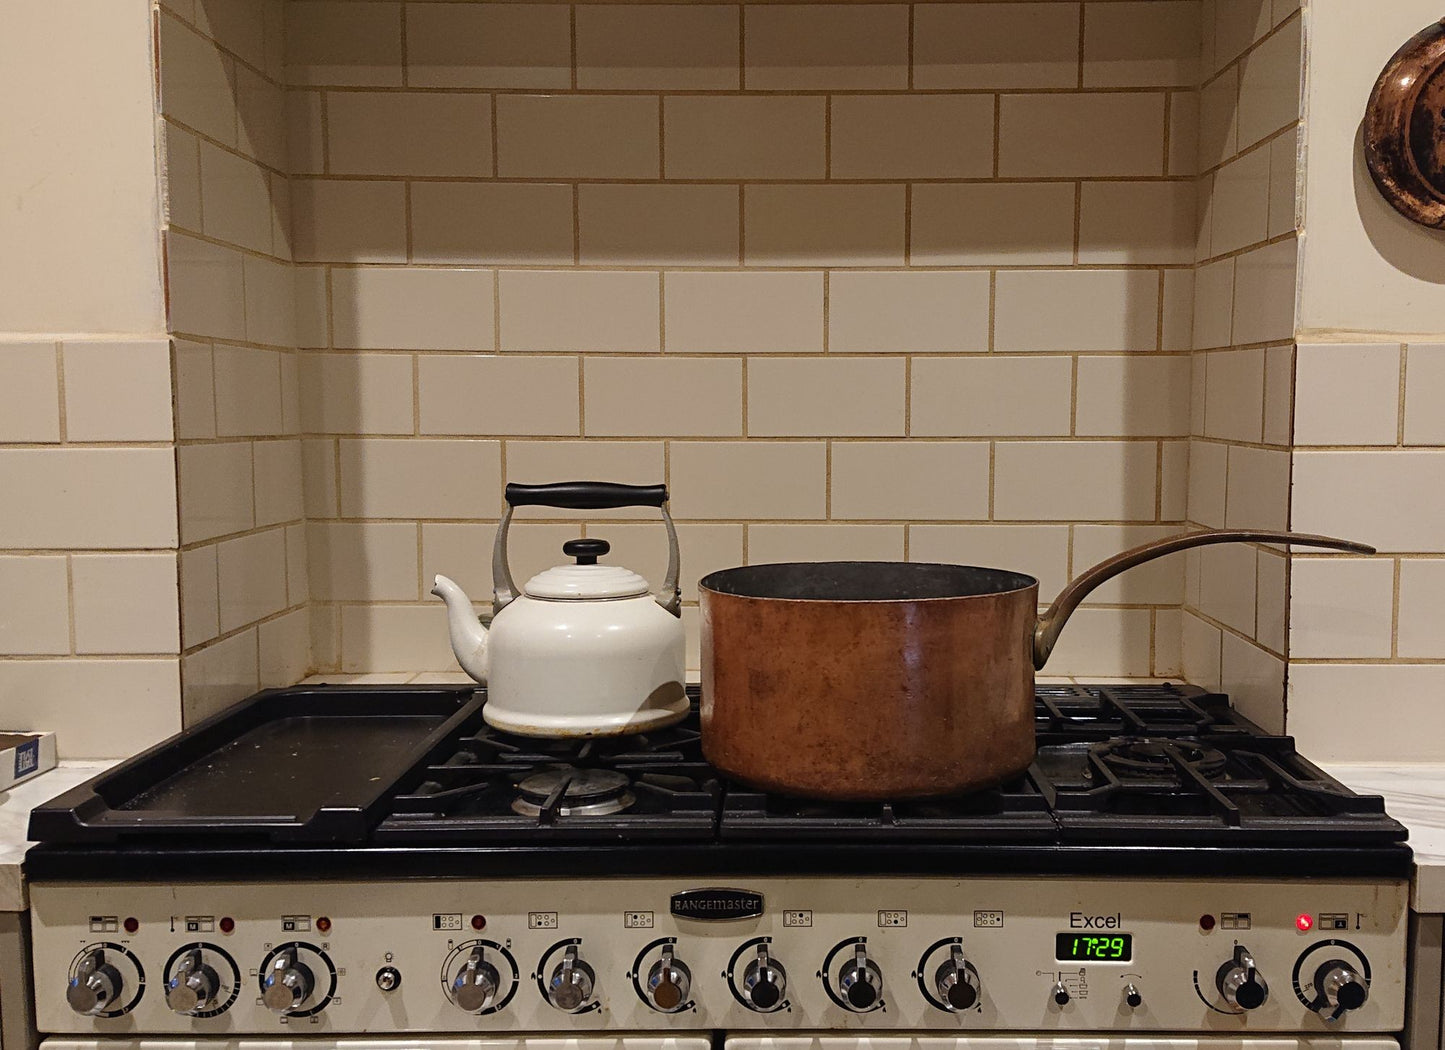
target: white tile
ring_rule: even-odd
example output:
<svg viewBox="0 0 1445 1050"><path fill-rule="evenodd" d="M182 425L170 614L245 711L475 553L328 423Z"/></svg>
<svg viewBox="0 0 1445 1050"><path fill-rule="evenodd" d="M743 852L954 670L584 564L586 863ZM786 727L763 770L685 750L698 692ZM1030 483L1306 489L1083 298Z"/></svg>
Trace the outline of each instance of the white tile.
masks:
<svg viewBox="0 0 1445 1050"><path fill-rule="evenodd" d="M529 351L657 351L660 347L660 288L656 274L633 272L502 271L500 277L501 350Z"/></svg>
<svg viewBox="0 0 1445 1050"><path fill-rule="evenodd" d="M486 177L492 174L491 104L488 96L468 93L406 92L338 92L327 92L327 134L329 173L339 175Z"/></svg>
<svg viewBox="0 0 1445 1050"><path fill-rule="evenodd" d="M829 118L830 175L834 178L987 178L993 172L994 122L994 100L986 95L843 95L832 97Z"/></svg>
<svg viewBox="0 0 1445 1050"><path fill-rule="evenodd" d="M1222 74L1202 87L1200 97L1199 168L1204 169L1216 166L1236 153L1237 137L1237 104L1238 76L1237 67L1231 67Z"/></svg>
<svg viewBox="0 0 1445 1050"><path fill-rule="evenodd" d="M1285 654L1287 647L1286 636L1289 602L1289 589L1287 579L1288 560L1285 556L1267 548L1261 548L1258 553L1257 572L1255 638L1262 645L1277 654Z"/></svg>
<svg viewBox="0 0 1445 1050"><path fill-rule="evenodd" d="M579 435L579 360L575 357L429 354L418 357L419 433L453 435L542 435L571 436Z"/></svg>
<svg viewBox="0 0 1445 1050"><path fill-rule="evenodd" d="M1181 608L1154 610L1153 648L1151 674L1156 677L1182 678L1182 626L1183 614Z"/></svg>
<svg viewBox="0 0 1445 1050"><path fill-rule="evenodd" d="M1259 149L1235 159L1218 170L1214 176L1211 215L1211 255L1219 255L1230 253L1265 240L1268 236L1270 188L1270 150Z"/></svg>
<svg viewBox="0 0 1445 1050"><path fill-rule="evenodd" d="M406 259L406 234L405 185L397 181L336 180L307 178L291 180L293 256L297 262L335 262L405 263Z"/></svg>
<svg viewBox="0 0 1445 1050"><path fill-rule="evenodd" d="M1303 60L1302 49L1302 19L1296 19L1281 29L1248 55L1241 64L1238 112L1239 138L1241 149L1299 119Z"/></svg>
<svg viewBox="0 0 1445 1050"><path fill-rule="evenodd" d="M749 363L747 380L748 434L752 436L903 436L905 426L906 400L905 360L899 358L760 358Z"/></svg>
<svg viewBox="0 0 1445 1050"><path fill-rule="evenodd" d="M282 408L280 374L280 352L252 348L217 345L214 352L217 433L221 437L278 435L282 429Z"/></svg>
<svg viewBox="0 0 1445 1050"><path fill-rule="evenodd" d="M300 434L300 405L299 352L293 350L282 354L280 360L282 411L282 433L289 436Z"/></svg>
<svg viewBox="0 0 1445 1050"><path fill-rule="evenodd" d="M289 348L297 344L295 277L290 263L247 255L243 261L245 292L246 337L249 342Z"/></svg>
<svg viewBox="0 0 1445 1050"><path fill-rule="evenodd" d="M1103 584L1092 592L1086 600L1091 603L1177 605L1183 603L1184 555L1179 553L1142 564ZM1176 526L1151 526L1079 525L1074 527L1072 555L1073 575L1078 576L1094 565L1134 547L1178 534L1181 530Z"/></svg>
<svg viewBox="0 0 1445 1050"><path fill-rule="evenodd" d="M224 48L256 67L263 67L265 62L264 39L264 22L261 7L252 0L207 0L202 4L197 4L195 23L198 29Z"/></svg>
<svg viewBox="0 0 1445 1050"><path fill-rule="evenodd" d="M654 179L660 174L660 134L659 101L656 97L623 95L530 95L504 94L497 97L498 174L510 178L597 178Z"/></svg>
<svg viewBox="0 0 1445 1050"><path fill-rule="evenodd" d="M1291 443L1292 423L1296 400L1295 387L1296 351L1293 346L1270 348L1266 350L1264 385L1264 414L1263 441L1268 444L1285 445Z"/></svg>
<svg viewBox="0 0 1445 1050"><path fill-rule="evenodd" d="M1255 630L1257 598L1257 552L1252 546L1230 543L1201 548L1201 587L1199 608L1204 614L1242 634L1252 637Z"/></svg>
<svg viewBox="0 0 1445 1050"><path fill-rule="evenodd" d="M308 602L310 598L308 555L305 536L305 524L297 523L286 527L286 552L288 605L293 606Z"/></svg>
<svg viewBox="0 0 1445 1050"><path fill-rule="evenodd" d="M1170 108L1168 128L1168 154L1165 171L1171 175L1193 175L1199 172L1199 95L1195 92L1177 92L1170 95Z"/></svg>
<svg viewBox="0 0 1445 1050"><path fill-rule="evenodd" d="M1406 444L1445 445L1445 412L1440 411L1440 406L1445 403L1445 345L1433 344L1412 344L1407 348L1406 387L1404 410L1404 440Z"/></svg>
<svg viewBox="0 0 1445 1050"><path fill-rule="evenodd" d="M421 671L453 671L457 666L448 641L445 608L439 603L424 605L347 605L341 607L341 668L347 672L361 672L394 670Z"/></svg>
<svg viewBox="0 0 1445 1050"><path fill-rule="evenodd" d="M263 168L249 160L203 142L200 149L203 202L203 231L208 237L255 251L272 253L272 216L267 173Z"/></svg>
<svg viewBox="0 0 1445 1050"><path fill-rule="evenodd" d="M1163 172L1165 99L1164 93L1081 93L1009 94L1000 97L998 174L1005 177L1154 176Z"/></svg>
<svg viewBox="0 0 1445 1050"><path fill-rule="evenodd" d="M6 711L7 719L22 725L55 730L61 759L102 758L116 759L136 754L181 730L181 712L177 659L79 660L0 660L0 708ZM96 697L126 697L125 704L97 704Z"/></svg>
<svg viewBox="0 0 1445 1050"><path fill-rule="evenodd" d="M259 672L259 684L261 688L285 687L298 682L307 672L310 662L310 637L308 612L304 609L298 609L283 616L262 624L257 628Z"/></svg>
<svg viewBox="0 0 1445 1050"><path fill-rule="evenodd" d="M271 529L266 531L219 543L217 552L218 566L220 626L222 634L264 618L284 609L287 605L285 545L284 529Z"/></svg>
<svg viewBox="0 0 1445 1050"><path fill-rule="evenodd" d="M306 547L311 596L315 601L359 601L412 600L418 598L418 529L414 523L391 523L309 522L306 526ZM484 561L482 548L470 552L480 565Z"/></svg>
<svg viewBox="0 0 1445 1050"><path fill-rule="evenodd" d="M1041 603L1049 601L1068 582L1069 528L1064 525L1006 525L984 524L950 525L910 524L908 528L909 551L907 560L1001 568L1033 575L1039 582Z"/></svg>
<svg viewBox="0 0 1445 1050"><path fill-rule="evenodd" d="M1291 665L1289 732L1296 738L1298 749L1318 762L1437 762L1439 757L1438 734L1419 730L1422 725L1432 725L1438 716L1438 698L1445 687L1445 665L1340 664ZM1361 697L1381 697L1387 704L1361 702Z"/></svg>
<svg viewBox="0 0 1445 1050"><path fill-rule="evenodd" d="M741 436L743 427L743 364L737 360L617 358L594 358L585 363L585 423L588 436Z"/></svg>
<svg viewBox="0 0 1445 1050"><path fill-rule="evenodd" d="M837 271L828 275L829 349L833 352L879 352L902 351L938 352L979 351L987 349L989 281L987 273Z"/></svg>
<svg viewBox="0 0 1445 1050"><path fill-rule="evenodd" d="M319 174L325 171L325 160L322 109L322 92L293 90L286 91L285 112L287 147L287 171L291 174Z"/></svg>
<svg viewBox="0 0 1445 1050"><path fill-rule="evenodd" d="M337 354L305 353L299 358L299 377L302 427L312 433L409 434L413 432L412 362L410 355L390 354Z"/></svg>
<svg viewBox="0 0 1445 1050"><path fill-rule="evenodd" d="M1290 526L1290 454L1283 450L1271 450L1237 446L1228 449L1228 467L1226 527L1273 530L1284 530Z"/></svg>
<svg viewBox="0 0 1445 1050"><path fill-rule="evenodd" d="M158 67L161 111L165 115L227 145L235 145L237 141L237 121L234 91L234 59L225 55L210 41L175 19L162 16L159 20L159 58Z"/></svg>
<svg viewBox="0 0 1445 1050"><path fill-rule="evenodd" d="M1074 229L1075 189L1066 183L924 183L913 186L910 261L916 265L1070 265L1074 260Z"/></svg>
<svg viewBox="0 0 1445 1050"><path fill-rule="evenodd" d="M165 189L166 219L169 224L199 232L202 224L201 201L201 183L198 140L195 135L168 121L164 125L165 147Z"/></svg>
<svg viewBox="0 0 1445 1050"><path fill-rule="evenodd" d="M165 548L176 546L175 457L170 448L118 449L0 449L0 525L0 549L52 549L61 548L104 549Z"/></svg>
<svg viewBox="0 0 1445 1050"><path fill-rule="evenodd" d="M550 483L577 477L647 485L661 483L666 478L664 444L660 441L613 441L590 439L583 441L508 441L507 446L505 482L528 484ZM518 508L518 518L588 520L596 513L540 507ZM626 508L608 512L608 519L637 518L655 521L658 515L653 508ZM672 514L682 517L675 490L672 501Z"/></svg>
<svg viewBox="0 0 1445 1050"><path fill-rule="evenodd" d="M1298 226L1297 207L1297 159L1299 144L1297 128L1280 135L1270 143L1269 206L1268 236L1273 237L1295 230Z"/></svg>
<svg viewBox="0 0 1445 1050"><path fill-rule="evenodd" d="M174 454L179 476L179 517L182 542L191 543L251 528L254 524L252 462L252 448L249 442L238 442L180 446Z"/></svg>
<svg viewBox="0 0 1445 1050"><path fill-rule="evenodd" d="M906 442L839 442L833 444L831 468L831 514L834 518L864 520L978 520L988 518L989 455L986 442L932 442L915 440Z"/></svg>
<svg viewBox="0 0 1445 1050"><path fill-rule="evenodd" d="M493 275L491 270L466 269L365 267L334 269L331 273L333 340L335 346L365 349L424 349L493 350Z"/></svg>
<svg viewBox="0 0 1445 1050"><path fill-rule="evenodd" d="M1394 563L1386 559L1293 557L1290 584L1289 651L1293 658L1356 658L1387 657L1391 656L1394 604Z"/></svg>
<svg viewBox="0 0 1445 1050"><path fill-rule="evenodd" d="M797 185L761 184L748 186L744 195L744 263L751 266L843 266L902 265L905 254L905 187L893 184L813 184Z"/></svg>
<svg viewBox="0 0 1445 1050"><path fill-rule="evenodd" d="M754 524L748 526L748 563L753 565L785 562L902 560L904 549L904 527L900 525L816 525Z"/></svg>
<svg viewBox="0 0 1445 1050"><path fill-rule="evenodd" d="M303 510L306 518L324 518L335 517L339 514L337 491L336 464L336 442L331 439L302 439L303 490Z"/></svg>
<svg viewBox="0 0 1445 1050"><path fill-rule="evenodd" d="M1187 514L1189 520L1209 527L1222 528L1225 522L1228 451L1225 445L1214 442L1190 441Z"/></svg>
<svg viewBox="0 0 1445 1050"><path fill-rule="evenodd" d="M435 574L446 575L463 588L476 603L490 603L494 597L491 557L496 526L491 524L427 522L421 525L421 590L424 600L436 602L429 594ZM559 523L525 522L514 520L508 533L508 558L513 581L520 586L537 573L570 560L561 553L562 544L578 536L581 526L575 522ZM649 556L664 534L659 522L638 523L648 542ZM612 540L616 522L589 528L593 535ZM643 573L641 563L635 565L613 554L607 560ZM741 526L726 526L737 531L738 557L733 563L741 560ZM685 575L692 571L688 559L684 558ZM691 526L695 528L718 528L714 526Z"/></svg>
<svg viewBox="0 0 1445 1050"><path fill-rule="evenodd" d="M1292 237L1237 257L1234 302L1233 339L1235 343L1250 343L1289 339L1294 335L1297 240Z"/></svg>
<svg viewBox="0 0 1445 1050"><path fill-rule="evenodd" d="M1294 439L1297 445L1395 445L1398 433L1401 351L1399 344L1315 345L1302 344L1298 347L1295 382Z"/></svg>
<svg viewBox="0 0 1445 1050"><path fill-rule="evenodd" d="M1279 733L1284 729L1285 662L1274 655L1230 632L1222 632L1221 689L1230 695L1235 709L1268 732Z"/></svg>
<svg viewBox="0 0 1445 1050"><path fill-rule="evenodd" d="M1146 271L1106 270L1091 271L1049 270L1041 271L1006 271L997 273L995 296L995 351L1108 351L1153 350L1157 345L1158 308L1158 276ZM1050 309L1039 309L1040 302L1047 302Z"/></svg>
<svg viewBox="0 0 1445 1050"><path fill-rule="evenodd" d="M1232 61L1270 28L1272 12L1270 4L1254 0L1216 0L1214 29L1216 65L1220 66Z"/></svg>
<svg viewBox="0 0 1445 1050"><path fill-rule="evenodd" d="M0 556L0 591L6 598L0 605L0 655L55 655L70 653L70 608L68 596L66 558L58 556Z"/></svg>
<svg viewBox="0 0 1445 1050"><path fill-rule="evenodd" d="M1404 559L1400 563L1397 641L1399 657L1445 659L1445 560Z"/></svg>
<svg viewBox="0 0 1445 1050"><path fill-rule="evenodd" d="M170 441L173 436L170 355L168 342L162 339L139 342L65 342L62 348L65 372L66 432L70 441ZM7 352L0 348L0 362L4 361Z"/></svg>
<svg viewBox="0 0 1445 1050"><path fill-rule="evenodd" d="M191 725L249 696L259 688L259 679L256 631L253 627L181 659L182 703L186 724Z"/></svg>
<svg viewBox="0 0 1445 1050"><path fill-rule="evenodd" d="M206 337L243 339L245 332L242 255L234 249L201 241L169 230L166 235L166 266L170 328L173 333Z"/></svg>
<svg viewBox="0 0 1445 1050"><path fill-rule="evenodd" d="M391 2L352 2L348 0L292 0L286 11L286 82L293 85L317 84L362 86L375 85L401 85L403 70L402 4Z"/></svg>
<svg viewBox="0 0 1445 1050"><path fill-rule="evenodd" d="M253 450L256 524L262 526L300 520L303 515L303 473L300 440L256 442Z"/></svg>
<svg viewBox="0 0 1445 1050"><path fill-rule="evenodd" d="M405 5L408 83L415 87L568 88L571 81L571 30L567 4L476 4L412 3Z"/></svg>
<svg viewBox="0 0 1445 1050"><path fill-rule="evenodd" d="M1073 361L1067 356L1009 357L982 356L966 358L915 358L911 364L910 391L910 433L914 436L1062 436L1070 433L1073 386Z"/></svg>
<svg viewBox="0 0 1445 1050"><path fill-rule="evenodd" d="M1182 521L1186 520L1187 490L1189 467L1189 442L1182 440L1161 442L1160 487L1160 519L1166 521Z"/></svg>
<svg viewBox="0 0 1445 1050"><path fill-rule="evenodd" d="M748 8L744 21L744 85L749 89L857 89L906 87L908 78L909 20L906 4L857 4L841 7L823 4L780 4Z"/></svg>
<svg viewBox="0 0 1445 1050"><path fill-rule="evenodd" d="M765 353L820 352L823 347L823 274L815 273L761 272L669 272L663 276L667 350L686 352Z"/></svg>
<svg viewBox="0 0 1445 1050"><path fill-rule="evenodd" d="M609 184L584 184L578 188L578 238L580 263L591 265L633 266L654 265L699 266L736 265L740 260L739 191L730 185Z"/></svg>
<svg viewBox="0 0 1445 1050"><path fill-rule="evenodd" d="M1150 667L1151 617L1148 609L1116 609L1082 608L1073 613L1063 631L1046 667L1048 673L1090 677L1105 676L1135 677L1148 675Z"/></svg>
<svg viewBox="0 0 1445 1050"><path fill-rule="evenodd" d="M1184 614L1181 643L1183 664L1182 668L1185 679L1206 689L1217 690L1220 686L1222 631L1186 610Z"/></svg>
<svg viewBox="0 0 1445 1050"><path fill-rule="evenodd" d="M586 5L575 8L576 27L577 87L587 89L663 89L682 90L737 89L740 82L739 56L741 8L731 6L631 4Z"/></svg>
<svg viewBox="0 0 1445 1050"><path fill-rule="evenodd" d="M1195 185L1189 182L1136 183L1132 182L1087 182L1082 185L1079 236L1079 262L1102 264L1187 263L1193 260L1196 204Z"/></svg>
<svg viewBox="0 0 1445 1050"><path fill-rule="evenodd" d="M317 266L298 266L293 266L295 317L295 337L297 346L304 348L323 348L329 346L329 309L327 287L328 268Z"/></svg>
<svg viewBox="0 0 1445 1050"><path fill-rule="evenodd" d="M57 349L54 343L21 343L17 344L0 344L0 441L21 443L40 442L58 442L60 438L60 388L57 364Z"/></svg>
<svg viewBox="0 0 1445 1050"><path fill-rule="evenodd" d="M340 490L343 517L411 518L416 517L455 518L487 517L497 512L497 495L500 490L500 443L495 441L435 439L419 440L375 439L347 440L340 442Z"/></svg>
<svg viewBox="0 0 1445 1050"><path fill-rule="evenodd" d="M340 624L340 606L312 603L310 607L311 665L313 670L336 672L340 665L341 653Z"/></svg>
<svg viewBox="0 0 1445 1050"><path fill-rule="evenodd" d="M696 601L698 596L697 580L710 572L739 565L743 562L743 524L683 524L678 527L681 567L680 583L684 601ZM667 546L663 530L654 522L623 523L608 522L587 525L588 535L610 541L612 548L605 561L624 566L644 576L654 591L659 590L665 577L667 562ZM557 545L552 545L544 565L551 565L559 560ZM901 552L901 528L898 546Z"/></svg>
<svg viewBox="0 0 1445 1050"><path fill-rule="evenodd" d="M412 263L459 264L570 265L574 260L573 187L564 184L469 182L415 182L410 185Z"/></svg>
<svg viewBox="0 0 1445 1050"><path fill-rule="evenodd" d="M1265 351L1251 350L1214 352L1208 355L1204 434L1209 437L1232 441L1260 441L1262 437Z"/></svg>
<svg viewBox="0 0 1445 1050"><path fill-rule="evenodd" d="M76 653L177 654L180 650L179 602L176 554L168 552L147 554L77 555L72 558L72 580Z"/></svg>
<svg viewBox="0 0 1445 1050"><path fill-rule="evenodd" d="M1189 418L1190 360L1184 355L1164 356L1125 355L1118 356L1083 357L1078 360L1075 433L1080 436L1187 436Z"/></svg>
<svg viewBox="0 0 1445 1050"><path fill-rule="evenodd" d="M826 451L823 442L674 442L670 446L671 510L678 518L736 520L825 518Z"/></svg>
<svg viewBox="0 0 1445 1050"><path fill-rule="evenodd" d="M918 4L914 9L914 83L920 88L1075 88L1079 73L1079 5L1075 3L1023 3Z"/></svg>
<svg viewBox="0 0 1445 1050"><path fill-rule="evenodd" d="M827 98L820 96L761 95L755 96L680 95L663 100L664 169L668 178L822 178L827 168Z"/></svg>
<svg viewBox="0 0 1445 1050"><path fill-rule="evenodd" d="M1094 87L1196 86L1199 80L1200 30L1200 4L1191 0L1133 0L1120 3L1089 3L1085 5L1083 52L1083 86Z"/></svg>
<svg viewBox="0 0 1445 1050"><path fill-rule="evenodd" d="M1235 259L1231 258L1198 267L1195 276L1193 323L1193 344L1196 349L1202 349L1227 346L1232 342L1231 329L1234 305Z"/></svg>
<svg viewBox="0 0 1445 1050"><path fill-rule="evenodd" d="M993 517L1004 520L1140 521L1154 518L1156 489L1157 447L1153 442L1078 441L1000 442L995 447Z"/></svg>
<svg viewBox="0 0 1445 1050"><path fill-rule="evenodd" d="M213 544L179 552L179 606L182 646L192 648L219 635L219 587L217 575L217 546Z"/></svg>
<svg viewBox="0 0 1445 1050"><path fill-rule="evenodd" d="M1445 534L1438 525L1445 520L1445 451L1337 452L1296 452L1293 457L1292 527L1302 531L1340 536L1369 543L1384 551L1445 552Z"/></svg>

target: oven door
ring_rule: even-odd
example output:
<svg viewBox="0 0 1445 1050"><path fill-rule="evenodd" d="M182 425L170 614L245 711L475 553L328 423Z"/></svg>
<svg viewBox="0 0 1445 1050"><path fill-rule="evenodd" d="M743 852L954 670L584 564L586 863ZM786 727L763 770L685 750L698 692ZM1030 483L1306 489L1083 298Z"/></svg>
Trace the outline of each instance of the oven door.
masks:
<svg viewBox="0 0 1445 1050"><path fill-rule="evenodd" d="M824 1035L809 1037L728 1036L725 1041L725 1050L1401 1050L1396 1039L1377 1036L1299 1036L1263 1035L1179 1037L1127 1036L1104 1035L1090 1036L1037 1034L1012 1036L910 1036Z"/></svg>

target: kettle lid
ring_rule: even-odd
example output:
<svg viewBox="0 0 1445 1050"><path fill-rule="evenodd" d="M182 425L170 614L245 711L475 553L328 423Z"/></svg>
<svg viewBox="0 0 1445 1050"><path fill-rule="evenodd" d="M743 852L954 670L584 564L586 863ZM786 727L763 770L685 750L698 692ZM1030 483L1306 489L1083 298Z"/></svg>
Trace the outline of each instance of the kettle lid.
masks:
<svg viewBox="0 0 1445 1050"><path fill-rule="evenodd" d="M594 600L643 596L649 593L649 585L645 578L623 567L597 564L598 558L610 552L610 543L600 539L579 538L565 542L562 548L564 554L575 559L575 564L554 566L534 576L526 582L522 591L530 597L557 600Z"/></svg>

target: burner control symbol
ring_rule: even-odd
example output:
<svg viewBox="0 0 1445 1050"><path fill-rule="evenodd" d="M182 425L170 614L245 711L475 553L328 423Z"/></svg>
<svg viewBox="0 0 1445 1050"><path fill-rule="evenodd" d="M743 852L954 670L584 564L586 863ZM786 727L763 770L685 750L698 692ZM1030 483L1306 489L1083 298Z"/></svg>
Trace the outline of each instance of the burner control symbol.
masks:
<svg viewBox="0 0 1445 1050"><path fill-rule="evenodd" d="M962 946L956 942L951 946L949 958L939 965L934 978L936 990L940 1000L953 1012L971 1010L979 1000L979 978L976 968L964 958Z"/></svg>
<svg viewBox="0 0 1445 1050"><path fill-rule="evenodd" d="M1216 983L1221 995L1227 1003L1243 1011L1256 1010L1267 1002L1269 993L1268 984L1260 973L1252 956L1244 946L1237 945L1232 959L1221 966L1216 977Z"/></svg>
<svg viewBox="0 0 1445 1050"><path fill-rule="evenodd" d="M878 1005L883 987L883 977L877 965L868 958L866 945L860 942L854 946L853 952L838 973L838 985L845 998L846 1007L855 1012L866 1012Z"/></svg>
<svg viewBox="0 0 1445 1050"><path fill-rule="evenodd" d="M548 1001L556 1008L565 1012L576 1012L584 1008L592 997L595 984L595 973L590 965L580 958L577 944L570 944L565 949L562 960L553 969L547 982L546 993Z"/></svg>

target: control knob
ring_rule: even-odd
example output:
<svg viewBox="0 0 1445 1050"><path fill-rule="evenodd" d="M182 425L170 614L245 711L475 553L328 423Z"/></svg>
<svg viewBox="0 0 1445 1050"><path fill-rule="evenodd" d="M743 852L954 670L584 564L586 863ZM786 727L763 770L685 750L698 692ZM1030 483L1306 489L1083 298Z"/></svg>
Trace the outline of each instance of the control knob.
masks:
<svg viewBox="0 0 1445 1050"><path fill-rule="evenodd" d="M262 997L264 1005L275 1014L287 1014L302 1007L310 997L314 986L314 977L311 968L297 959L294 951L287 949L279 952L272 958L262 981Z"/></svg>
<svg viewBox="0 0 1445 1050"><path fill-rule="evenodd" d="M1061 981L1056 981L1052 990L1052 998L1055 1004L1062 1008L1071 1001L1071 995L1066 985Z"/></svg>
<svg viewBox="0 0 1445 1050"><path fill-rule="evenodd" d="M865 944L859 943L855 947L853 956L839 972L838 983L846 1001L847 1008L854 1012L865 1012L874 1008L880 998L883 986L883 977L877 965L868 958Z"/></svg>
<svg viewBox="0 0 1445 1050"><path fill-rule="evenodd" d="M205 962L202 951L198 948L185 952L177 962L165 984L165 997L168 1008L177 1014L190 1015L206 1010L213 1004L220 987L220 981L216 970Z"/></svg>
<svg viewBox="0 0 1445 1050"><path fill-rule="evenodd" d="M553 970L547 985L547 998L554 1007L567 1012L576 1012L592 997L595 981L595 973L587 963L579 958L577 945L568 945L565 951L563 959Z"/></svg>
<svg viewBox="0 0 1445 1050"><path fill-rule="evenodd" d="M1337 959L1326 962L1319 970L1315 983L1322 996L1315 1008L1328 1020L1336 1020L1346 1012L1356 1010L1365 1005L1369 994L1368 985L1364 977L1349 963Z"/></svg>
<svg viewBox="0 0 1445 1050"><path fill-rule="evenodd" d="M1252 956L1244 946L1236 946L1233 958L1222 965L1217 975L1216 981L1219 991L1227 1003L1246 1011L1254 1010L1264 1005L1269 995L1268 984L1259 972Z"/></svg>
<svg viewBox="0 0 1445 1050"><path fill-rule="evenodd" d="M785 970L781 964L771 958L767 944L759 944L756 957L745 967L742 983L749 1007L759 1012L770 1012L780 1007L786 992L787 979Z"/></svg>
<svg viewBox="0 0 1445 1050"><path fill-rule="evenodd" d="M500 984L499 971L486 960L483 947L477 946L471 952L451 983L449 994L454 1004L467 1013L480 1013L493 1003Z"/></svg>
<svg viewBox="0 0 1445 1050"><path fill-rule="evenodd" d="M1125 985L1123 996L1125 1004L1132 1010L1137 1009L1142 1005L1143 1001L1142 995L1134 984L1131 982Z"/></svg>
<svg viewBox="0 0 1445 1050"><path fill-rule="evenodd" d="M951 946L950 957L939 966L935 975L935 987L940 998L950 1010L957 1012L971 1009L979 1000L979 979L975 968L965 960L961 945L955 944Z"/></svg>
<svg viewBox="0 0 1445 1050"><path fill-rule="evenodd" d="M123 982L120 972L106 960L105 949L96 949L89 952L81 959L67 989L67 1001L74 1011L83 1015L99 1015L106 1012L121 993Z"/></svg>
<svg viewBox="0 0 1445 1050"><path fill-rule="evenodd" d="M675 958L673 944L663 945L661 959L652 966L646 979L645 992L648 1003L655 1009L665 1013L677 1012L687 1003L690 990L691 975L687 966Z"/></svg>

